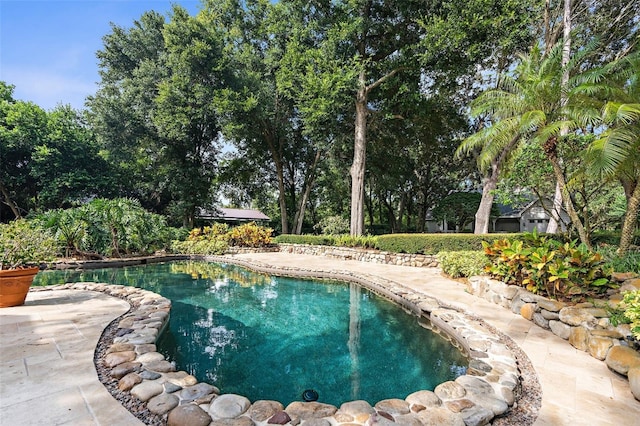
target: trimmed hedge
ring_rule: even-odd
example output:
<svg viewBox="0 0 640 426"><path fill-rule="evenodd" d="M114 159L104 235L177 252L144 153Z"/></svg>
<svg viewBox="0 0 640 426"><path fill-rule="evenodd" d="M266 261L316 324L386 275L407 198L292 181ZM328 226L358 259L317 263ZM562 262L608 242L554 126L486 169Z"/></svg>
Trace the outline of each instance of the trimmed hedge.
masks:
<svg viewBox="0 0 640 426"><path fill-rule="evenodd" d="M442 251L437 255L440 266L444 272L454 278L467 277L483 274L486 266L490 264L488 257L481 251Z"/></svg>
<svg viewBox="0 0 640 426"><path fill-rule="evenodd" d="M486 234L482 235L468 234L390 234L388 235L382 235L377 237L376 248L383 251L402 253L431 255L436 254L442 251L483 251L482 241L490 243L503 239L514 239L521 238L522 234Z"/></svg>
<svg viewBox="0 0 640 426"><path fill-rule="evenodd" d="M332 246L336 245L336 238L331 235L300 235L286 234L282 234L275 237L275 243L301 244L314 245L321 245Z"/></svg>

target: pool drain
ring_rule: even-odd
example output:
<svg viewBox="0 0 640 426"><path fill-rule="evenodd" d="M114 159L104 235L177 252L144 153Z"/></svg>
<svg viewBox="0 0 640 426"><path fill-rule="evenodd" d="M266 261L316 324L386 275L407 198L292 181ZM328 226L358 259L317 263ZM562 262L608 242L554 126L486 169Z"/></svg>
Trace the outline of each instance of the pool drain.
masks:
<svg viewBox="0 0 640 426"><path fill-rule="evenodd" d="M315 390L311 389L307 389L302 393L302 397L305 402L310 402L317 401L319 397L318 393Z"/></svg>

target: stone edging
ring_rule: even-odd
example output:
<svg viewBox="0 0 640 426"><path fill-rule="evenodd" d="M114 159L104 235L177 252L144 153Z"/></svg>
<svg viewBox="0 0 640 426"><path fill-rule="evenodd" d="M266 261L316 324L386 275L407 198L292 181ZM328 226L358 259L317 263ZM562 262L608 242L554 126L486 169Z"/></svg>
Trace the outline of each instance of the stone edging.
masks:
<svg viewBox="0 0 640 426"><path fill-rule="evenodd" d="M486 276L469 277L469 289L470 293L508 309L524 318L566 340L576 349L587 352L593 357L606 363L608 368L628 378L632 394L640 401L640 353L629 345L630 328L628 324L612 325L607 310L589 302L570 305L533 294L521 287L506 284ZM630 278L621 285L621 290L631 290L640 289L640 278Z"/></svg>
<svg viewBox="0 0 640 426"><path fill-rule="evenodd" d="M281 252L290 253L332 257L344 260L358 260L358 261L393 265L419 267L439 267L439 262L436 255L410 254L389 252L359 248L300 244L282 243L278 243Z"/></svg>
<svg viewBox="0 0 640 426"><path fill-rule="evenodd" d="M380 424L401 424L405 425L434 424L485 425L496 417L507 415L520 392L521 377L517 358L505 342L506 337L477 318L456 310L433 298L414 291L399 284L373 276L339 271L335 272L317 271L295 268L276 268L266 265L225 257L206 257L207 260L237 264L257 271L280 275L332 279L357 283L395 301L415 314L420 315L425 326L444 331L471 357L467 374L437 386L433 392L424 390L412 393L405 400L391 399L380 401L373 407L363 401L345 402L340 408L317 402L293 402L285 408L278 401L257 401L252 404L245 396L231 394L221 394L218 388L210 384L197 382L194 377L183 371L179 371L156 350L155 341L168 323L171 301L150 291L127 286L89 283L78 283L47 287L33 290L48 290L56 288L100 291L127 300L133 308L118 320L115 336L102 357L96 361L109 370L109 376L118 380L118 388L145 403L147 411L167 420L167 425L252 425L283 424L313 426Z"/></svg>

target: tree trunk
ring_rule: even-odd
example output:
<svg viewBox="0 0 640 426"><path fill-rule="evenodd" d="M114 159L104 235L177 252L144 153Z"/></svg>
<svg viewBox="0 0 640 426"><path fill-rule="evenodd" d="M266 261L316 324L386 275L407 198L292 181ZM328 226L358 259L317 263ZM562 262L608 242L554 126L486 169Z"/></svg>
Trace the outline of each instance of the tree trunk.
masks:
<svg viewBox="0 0 640 426"><path fill-rule="evenodd" d="M553 137L546 142L544 147L545 153L552 165L557 183L561 186L562 195L565 205L565 209L569 216L579 235L581 242L586 245L589 250L592 250L590 239L588 233L575 210L572 199L569 195L563 171L558 160L556 151L558 142L557 138Z"/></svg>
<svg viewBox="0 0 640 426"><path fill-rule="evenodd" d="M561 91L560 104L561 108L566 108L568 102L568 98L566 94L566 88L568 84L570 76L567 66L570 60L571 52L571 0L564 0L563 27L563 37L562 64L563 72L561 81L562 93ZM554 196L552 212L551 218L547 227L546 233L557 233L560 216L560 208L563 196L560 183L556 181L556 188ZM569 132L567 127L563 126L560 131L560 137L563 138L567 136Z"/></svg>
<svg viewBox="0 0 640 426"><path fill-rule="evenodd" d="M20 219L22 218L18 207L14 201L11 198L5 186L0 181L0 193L1 191L4 198L4 199L3 203L7 205L10 208L16 219Z"/></svg>
<svg viewBox="0 0 640 426"><path fill-rule="evenodd" d="M493 191L496 190L498 178L498 168L492 168L492 173L487 177L483 179L483 188L481 201L475 216L474 234L485 234L489 233L489 229L490 215L494 199Z"/></svg>
<svg viewBox="0 0 640 426"><path fill-rule="evenodd" d="M639 180L635 180L628 188L634 188L627 198L627 206L624 220L621 232L621 237L619 247L616 253L620 256L625 255L629 249L632 243L637 222L638 214L640 207L640 184ZM625 189L625 193L627 193L626 188Z"/></svg>
<svg viewBox="0 0 640 426"><path fill-rule="evenodd" d="M356 98L355 137L353 162L350 171L352 183L351 194L351 211L350 234L353 236L359 236L363 234L364 228L364 182L366 166L366 142L367 120L367 91L364 71L361 71L359 77L359 87Z"/></svg>
<svg viewBox="0 0 640 426"><path fill-rule="evenodd" d="M560 213L562 206L563 199L562 198L562 191L559 184L556 181L556 186L550 218L550 220L545 233L554 234L558 232L559 225L560 219Z"/></svg>
<svg viewBox="0 0 640 426"><path fill-rule="evenodd" d="M310 193L315 181L315 172L319 161L321 156L321 151L317 150L314 160L311 166L308 170L307 174L307 178L305 180L305 186L295 218L294 223L294 234L298 235L301 234L307 202L309 198Z"/></svg>
<svg viewBox="0 0 640 426"><path fill-rule="evenodd" d="M288 216L286 206L285 188L284 181L284 176L282 162L278 160L275 160L276 164L276 168L278 181L279 197L279 203L281 215L282 234L289 234L288 221Z"/></svg>

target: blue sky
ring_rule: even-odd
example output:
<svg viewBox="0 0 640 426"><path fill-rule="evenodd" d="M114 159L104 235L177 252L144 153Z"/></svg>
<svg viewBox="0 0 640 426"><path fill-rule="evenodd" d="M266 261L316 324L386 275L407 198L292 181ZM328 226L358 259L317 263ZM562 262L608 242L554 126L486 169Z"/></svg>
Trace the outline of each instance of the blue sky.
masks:
<svg viewBox="0 0 640 426"><path fill-rule="evenodd" d="M166 15L170 12L172 4L178 4L186 8L193 16L200 8L200 0L0 0L0 79L15 86L14 98L32 102L49 111L59 104L68 104L77 109L83 109L85 97L95 93L99 79L96 52L102 48L102 37L110 32L110 21L121 27L130 27L145 11L154 10Z"/></svg>

